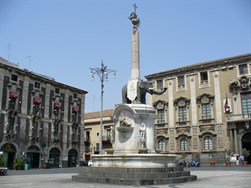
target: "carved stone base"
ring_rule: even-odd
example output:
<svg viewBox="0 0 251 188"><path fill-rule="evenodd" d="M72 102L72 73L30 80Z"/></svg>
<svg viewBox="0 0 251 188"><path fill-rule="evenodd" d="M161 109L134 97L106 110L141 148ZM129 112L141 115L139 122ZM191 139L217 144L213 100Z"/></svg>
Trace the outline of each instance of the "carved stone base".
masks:
<svg viewBox="0 0 251 188"><path fill-rule="evenodd" d="M144 154L148 153L148 149L146 148L140 148L139 151L140 154Z"/></svg>

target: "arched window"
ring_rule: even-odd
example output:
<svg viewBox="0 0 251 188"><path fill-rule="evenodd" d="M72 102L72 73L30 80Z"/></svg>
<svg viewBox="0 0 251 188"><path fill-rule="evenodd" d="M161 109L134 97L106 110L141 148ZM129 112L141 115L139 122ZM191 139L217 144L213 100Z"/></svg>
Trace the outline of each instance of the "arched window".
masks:
<svg viewBox="0 0 251 188"><path fill-rule="evenodd" d="M162 150L163 151L167 150L166 149L166 144L164 139L160 139L158 142L158 149Z"/></svg>
<svg viewBox="0 0 251 188"><path fill-rule="evenodd" d="M187 138L181 138L180 143L180 150L183 151L188 151L188 142Z"/></svg>
<svg viewBox="0 0 251 188"><path fill-rule="evenodd" d="M212 137L210 136L206 136L204 139L204 150L212 150L213 148L213 144Z"/></svg>

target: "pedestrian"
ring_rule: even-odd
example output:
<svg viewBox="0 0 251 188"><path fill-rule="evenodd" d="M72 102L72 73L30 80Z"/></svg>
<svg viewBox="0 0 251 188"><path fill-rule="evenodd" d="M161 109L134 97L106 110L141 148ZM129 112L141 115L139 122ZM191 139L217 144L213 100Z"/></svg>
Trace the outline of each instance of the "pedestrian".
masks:
<svg viewBox="0 0 251 188"><path fill-rule="evenodd" d="M239 166L239 155L237 155L236 158L236 165Z"/></svg>
<svg viewBox="0 0 251 188"><path fill-rule="evenodd" d="M242 165L244 160L244 156L242 154L239 158L239 165L243 166Z"/></svg>

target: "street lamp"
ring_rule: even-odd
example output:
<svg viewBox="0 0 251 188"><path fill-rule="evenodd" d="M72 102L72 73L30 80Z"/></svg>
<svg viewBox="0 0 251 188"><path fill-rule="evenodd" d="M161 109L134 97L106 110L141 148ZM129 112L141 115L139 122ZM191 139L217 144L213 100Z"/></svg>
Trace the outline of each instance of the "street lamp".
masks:
<svg viewBox="0 0 251 188"><path fill-rule="evenodd" d="M114 75L114 79L116 76L116 71L114 70L108 69L107 66L104 66L103 61L103 59L101 63L101 68L90 68L91 79L94 80L94 75L97 74L99 76L101 84L101 103L100 120L100 135L99 152L101 155L102 151L102 135L103 119L103 101L104 85L104 81L108 81L108 75L111 73L115 74Z"/></svg>

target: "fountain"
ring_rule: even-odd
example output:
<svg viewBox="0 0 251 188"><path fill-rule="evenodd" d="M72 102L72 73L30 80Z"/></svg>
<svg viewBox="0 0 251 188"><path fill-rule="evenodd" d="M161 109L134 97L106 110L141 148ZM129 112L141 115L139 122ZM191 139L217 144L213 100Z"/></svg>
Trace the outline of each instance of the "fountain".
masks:
<svg viewBox="0 0 251 188"><path fill-rule="evenodd" d="M136 13L136 6L134 3L134 11L129 18L133 24L132 39L132 64L131 77L126 85L122 88L122 99L123 103L115 106L112 116L114 122L113 133L114 143L112 149L106 150L105 154L92 155L93 165L86 171L72 177L73 180L83 182L87 182L104 183L129 185L162 184L175 183L196 180L196 176L190 175L190 171L183 171L183 167L175 167L176 154L162 154L156 153L155 144L155 132L154 121L156 118L156 110L151 106L146 104L146 93L161 95L166 91L166 87L159 90L152 89L150 83L149 83L140 79L139 43L139 30L138 32L139 19Z"/></svg>

